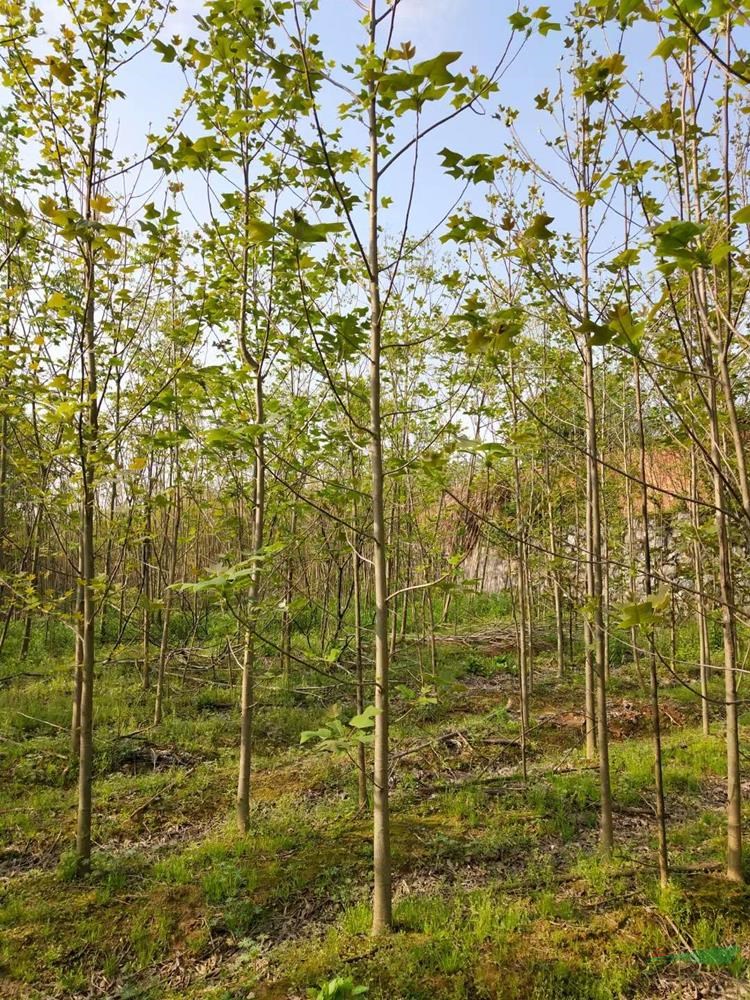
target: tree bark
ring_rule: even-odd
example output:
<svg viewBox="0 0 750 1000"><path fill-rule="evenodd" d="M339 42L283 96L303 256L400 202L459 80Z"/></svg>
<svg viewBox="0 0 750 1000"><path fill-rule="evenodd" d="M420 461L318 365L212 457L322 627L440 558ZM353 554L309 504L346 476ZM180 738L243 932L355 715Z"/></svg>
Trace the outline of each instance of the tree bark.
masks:
<svg viewBox="0 0 750 1000"><path fill-rule="evenodd" d="M658 859L661 887L666 888L669 878L669 869L664 790L659 698L659 689L654 632L652 628L649 632L649 669L654 751L654 766L658 844ZM652 596L652 567L650 537L650 521L648 505L648 492L646 474L646 449L639 361L634 359L634 372L639 443L639 461L641 485L641 514L644 532L644 580L646 597Z"/></svg>
<svg viewBox="0 0 750 1000"><path fill-rule="evenodd" d="M373 518L373 575L375 606L374 636L375 640L375 706L373 820L374 883L372 932L375 936L392 928L392 901L389 784L389 668L386 539L386 526L384 506L384 478L381 421L381 367L382 311L381 305L378 219L379 199L379 140L375 82L370 82L368 116L370 148L369 246L368 251L370 328L369 399L370 409L369 445ZM370 0L370 46L375 47L376 25L376 0Z"/></svg>

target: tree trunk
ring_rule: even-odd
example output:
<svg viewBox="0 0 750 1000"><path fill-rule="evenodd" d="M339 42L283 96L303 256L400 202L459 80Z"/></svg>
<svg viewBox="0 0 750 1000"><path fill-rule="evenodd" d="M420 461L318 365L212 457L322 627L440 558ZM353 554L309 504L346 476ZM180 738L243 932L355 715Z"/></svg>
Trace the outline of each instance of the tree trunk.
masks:
<svg viewBox="0 0 750 1000"><path fill-rule="evenodd" d="M717 408L715 375L712 350L709 338L705 335L703 345L708 383L709 418L716 527L719 547L719 573L724 655L727 776L727 878L739 882L744 881L742 865L742 834L740 757L736 684L736 638L734 618L734 589L731 568L730 544L725 509L725 494L721 463L720 431Z"/></svg>
<svg viewBox="0 0 750 1000"><path fill-rule="evenodd" d="M254 632L260 594L260 560L254 559L248 601L248 625L246 633L241 684L240 752L237 797L237 818L240 831L247 834L250 824L250 794L255 658ZM252 549L254 556L258 556L264 546L265 501L265 458L264 435L262 431L257 436L255 450L255 474L253 494L253 512ZM262 427L265 419L262 366L262 357L255 364L255 415L257 424Z"/></svg>
<svg viewBox="0 0 750 1000"><path fill-rule="evenodd" d="M83 677L83 596L82 577L83 573L81 553L79 550L78 567L78 578L75 585L75 602L74 609L75 631L75 658L73 699L71 725L71 757L77 761L80 752L81 730L80 714Z"/></svg>
<svg viewBox="0 0 750 1000"><path fill-rule="evenodd" d="M177 570L179 534L181 517L181 476L179 448L176 448L173 463L173 485L175 493L172 509L172 526L168 556L167 578L164 593L161 639L160 643L154 713L154 726L162 721L167 657L169 644L169 633L173 596L172 586L175 582Z"/></svg>
<svg viewBox="0 0 750 1000"><path fill-rule="evenodd" d="M654 750L654 765L658 843L658 859L661 887L666 888L669 877L669 870L664 791L659 699L659 691L654 630L649 630L649 669ZM634 371L636 398L636 407L639 441L639 464L641 484L641 512L644 534L644 573L645 593L648 598L652 593L652 573L647 482L646 477L646 451L640 373L640 366L636 358L634 365Z"/></svg>
<svg viewBox="0 0 750 1000"><path fill-rule="evenodd" d="M601 848L606 857L610 855L613 843L612 807L609 763L604 620L603 597L600 484L598 462L598 439L593 350L587 337L582 345L586 425L587 484L587 583L590 619L590 637L593 641L593 660L596 701L597 740L600 766ZM590 322L589 289L589 207L583 203L580 207L581 267L581 279L584 322ZM586 148L588 136L588 118L585 112L582 122L582 149ZM583 163L581 176L588 178L588 165Z"/></svg>
<svg viewBox="0 0 750 1000"><path fill-rule="evenodd" d="M389 669L386 543L386 524L384 506L384 480L380 401L381 389L381 363L382 311L381 306L378 219L379 145L376 89L373 81L369 86L370 187L369 206L369 254L370 349L369 353L370 455L373 520L373 575L375 606L374 636L375 640L375 709L373 816L374 889L372 931L375 936L392 928L392 901L389 790ZM376 30L376 0L370 0L370 41L374 51Z"/></svg>
<svg viewBox="0 0 750 1000"><path fill-rule="evenodd" d="M356 701L357 713L361 714L365 707L361 628L360 559L358 548L361 540L355 536L353 554L354 613L355 649L356 692ZM365 744L359 743L357 750L358 780L358 807L361 812L365 812L368 808L367 770Z"/></svg>
<svg viewBox="0 0 750 1000"><path fill-rule="evenodd" d="M98 394L95 343L94 289L95 275L93 248L88 244L85 277L84 344L87 414L83 424L81 437L82 497L82 529L81 534L83 609L80 717L80 740L76 858L78 872L84 874L90 867L91 843L93 738L93 694L95 659L95 464L98 433ZM92 189L89 185L89 206ZM91 216L90 207L86 217Z"/></svg>
<svg viewBox="0 0 750 1000"><path fill-rule="evenodd" d="M150 687L150 644L151 622L151 558L152 524L151 497L152 483L151 470L149 465L149 479L148 494L146 504L144 534L142 548L142 578L143 600L142 631L142 685L144 690L148 691Z"/></svg>
<svg viewBox="0 0 750 1000"><path fill-rule="evenodd" d="M690 509L693 534L692 549L693 553L694 583L696 591L696 620L699 643L699 675L701 694L702 727L704 735L710 735L710 720L708 694L710 655L702 561L701 543L699 535L700 523L699 503L693 502ZM699 486L696 447L691 444L691 494L697 501Z"/></svg>

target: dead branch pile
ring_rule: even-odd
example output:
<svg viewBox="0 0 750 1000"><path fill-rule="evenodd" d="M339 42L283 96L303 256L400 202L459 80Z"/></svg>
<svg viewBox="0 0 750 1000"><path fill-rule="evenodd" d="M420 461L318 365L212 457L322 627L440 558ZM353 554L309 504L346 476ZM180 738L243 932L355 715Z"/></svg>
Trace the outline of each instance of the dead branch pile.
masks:
<svg viewBox="0 0 750 1000"><path fill-rule="evenodd" d="M508 624L493 624L477 627L452 635L440 635L439 642L457 644L476 649L480 648L491 653L513 652L517 646L517 631L514 623ZM545 622L541 622L533 626L532 641L536 649L544 649L553 648L555 640L553 624Z"/></svg>
<svg viewBox="0 0 750 1000"><path fill-rule="evenodd" d="M175 768L187 768L195 766L200 760L198 756L174 747L158 746L143 739L130 737L124 745L116 749L112 756L111 770L133 775L145 772L159 772Z"/></svg>

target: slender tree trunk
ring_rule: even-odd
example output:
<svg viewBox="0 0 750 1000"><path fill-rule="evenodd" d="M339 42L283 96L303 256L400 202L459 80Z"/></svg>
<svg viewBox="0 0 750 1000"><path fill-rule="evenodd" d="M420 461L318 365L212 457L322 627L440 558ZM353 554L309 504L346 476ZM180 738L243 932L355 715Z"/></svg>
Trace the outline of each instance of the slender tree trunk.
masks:
<svg viewBox="0 0 750 1000"><path fill-rule="evenodd" d="M557 541L549 479L549 467L547 464L547 488L548 494L547 503L548 529L550 549L550 577L552 585L555 625L557 665L558 678L563 680L565 672L565 648L564 619L562 599L562 590L559 577Z"/></svg>
<svg viewBox="0 0 750 1000"><path fill-rule="evenodd" d="M146 504L144 534L142 546L142 576L143 598L142 633L142 686L146 692L150 687L150 656L151 608L152 595L151 588L151 564L152 522L151 499L152 483L151 470L149 465L149 483Z"/></svg>
<svg viewBox="0 0 750 1000"><path fill-rule="evenodd" d="M666 888L669 877L669 871L665 800L664 795L658 676L654 633L652 628L648 636L649 650L649 669L652 715L652 727L654 747L654 765L658 843L658 859L661 887ZM646 597L652 596L652 571L650 537L650 525L646 471L646 450L640 372L640 366L637 358L634 363L634 371L639 442L639 461L641 485L641 512L644 534L644 578Z"/></svg>
<svg viewBox="0 0 750 1000"><path fill-rule="evenodd" d="M267 340L256 345L256 355L251 351L248 340L249 250L251 240L248 231L251 213L250 159L247 149L243 147L243 219L244 223L239 328L239 347L245 363L254 376L255 421L260 430L255 438L254 453L252 552L254 558L247 604L247 625L241 682L240 746L237 793L237 819L240 832L247 833L250 827L250 809L252 738L252 728L254 708L255 648L255 630L260 596L261 566L259 556L265 543L266 478L265 433L262 429L265 423L264 366Z"/></svg>
<svg viewBox="0 0 750 1000"><path fill-rule="evenodd" d="M593 351L590 342L587 337L582 345L586 424L587 483L587 577L591 622L591 635L594 645L594 675L596 695L597 737L600 771L601 846L606 857L611 853L613 842L612 808L609 761L606 680L606 655L603 599L600 483L598 463L598 436ZM587 204L580 204L580 223L581 282L584 322L590 321L589 288L589 208ZM582 121L582 150L586 150L588 139L588 112L584 111ZM584 190L588 187L588 163L581 163Z"/></svg>
<svg viewBox="0 0 750 1000"><path fill-rule="evenodd" d="M83 677L83 594L82 577L83 573L81 553L79 549L78 564L79 568L75 588L74 620L75 624L75 656L73 697L71 727L71 757L77 760L80 752L81 732L81 724L80 720Z"/></svg>
<svg viewBox="0 0 750 1000"><path fill-rule="evenodd" d="M35 519L33 551L30 572L32 581L34 588L38 590L39 584L38 575L39 571L40 547L41 512ZM24 623L24 629L20 651L20 659L25 660L28 654L31 640L32 626L32 610L26 612Z"/></svg>
<svg viewBox="0 0 750 1000"><path fill-rule="evenodd" d="M638 598L638 579L636 549L636 531L634 517L631 481L628 477L629 473L629 441L626 415L625 398L622 409L622 465L626 475L624 480L626 515L626 525L630 591L629 596L630 601L636 602ZM632 657L640 685L644 689L640 658L640 639L637 627L633 626L630 630L630 639L632 651Z"/></svg>
<svg viewBox="0 0 750 1000"><path fill-rule="evenodd" d="M250 791L254 697L255 652L254 633L260 594L260 562L254 559L248 602L248 626L246 634L241 686L240 754L237 796L237 813L239 829L244 833L248 832L250 824ZM264 435L261 431L256 440L255 468L252 545L253 553L257 556L264 546L265 504L265 456ZM263 380L261 368L262 360L258 359L255 380L255 396L256 422L262 426L265 419Z"/></svg>
<svg viewBox="0 0 750 1000"><path fill-rule="evenodd" d="M597 740L594 656L594 633L591 617L591 608L586 608L583 615L584 665L585 735L585 747L587 759L593 759L596 755L596 738ZM587 597L591 592L593 584L590 570L591 564L591 508L589 499L590 493L590 466L587 461L586 475L587 485L586 516L586 583Z"/></svg>
<svg viewBox="0 0 750 1000"><path fill-rule="evenodd" d="M294 563L291 551L296 543L297 511L296 507L292 509L290 528L290 553L286 561L286 569L284 599L284 606L282 614L281 657L281 666L283 682L285 689L288 687L291 662L291 619L290 608L293 597L293 581Z"/></svg>
<svg viewBox="0 0 750 1000"><path fill-rule="evenodd" d="M726 502L721 462L720 432L717 408L715 375L711 345L707 334L704 338L705 361L708 378L709 420L711 439L711 453L714 490L715 518L719 549L719 581L720 587L724 656L727 776L727 878L739 882L744 881L742 865L742 815L738 713L736 686L736 636L734 618L734 588L732 576L729 535L725 511Z"/></svg>
<svg viewBox="0 0 750 1000"><path fill-rule="evenodd" d="M160 643L154 713L154 726L162 721L167 658L169 645L169 633L173 600L172 586L175 582L177 570L179 537L181 514L181 475L179 451L177 447L172 465L173 475L174 500L172 506L172 521L168 557L167 577L164 592L161 639Z"/></svg>
<svg viewBox="0 0 750 1000"><path fill-rule="evenodd" d="M699 486L696 447L691 445L691 496L697 499L690 507L693 536L692 548L693 554L694 580L696 592L696 620L699 644L699 677L700 681L702 725L704 735L710 735L710 722L708 692L710 653L702 561L701 543L699 535L700 523L700 510L697 502Z"/></svg>
<svg viewBox="0 0 750 1000"><path fill-rule="evenodd" d="M597 463L598 451L594 389L593 357L591 347L587 342L584 349L587 414L587 449L589 469L589 494L588 498L590 535L589 540L589 594L592 605L596 702L597 739L600 769L601 819L601 846L605 855L610 855L613 843L613 831L608 742L608 729L602 581L602 556L599 481Z"/></svg>
<svg viewBox="0 0 750 1000"><path fill-rule="evenodd" d="M116 509L117 509L118 491L117 479L113 476L110 493L108 529L105 556L105 577L107 594L112 583L112 556L114 543L113 538ZM118 464L121 456L120 429L122 373L119 369L116 378L116 385L113 424L115 432L118 436L115 448L115 460ZM99 643L104 643L106 636L106 617L105 607L103 606L100 614L99 635Z"/></svg>
<svg viewBox="0 0 750 1000"><path fill-rule="evenodd" d="M525 530L522 507L520 461L517 448L513 460L517 574L518 604L518 653L521 729L523 737L529 725L529 655L528 640L530 625L528 616L529 606L527 595L527 584ZM515 431L518 423L515 376L512 359L510 365L510 397L512 424Z"/></svg>
<svg viewBox="0 0 750 1000"><path fill-rule="evenodd" d="M391 554L387 561L387 590L396 591L399 587L401 564L401 547L400 542L401 524L398 483L394 483L393 500L388 537L391 541L390 548ZM393 608L389 608L390 622L389 661L395 656L398 627L397 602Z"/></svg>
<svg viewBox="0 0 750 1000"><path fill-rule="evenodd" d="M527 701L526 716L528 725L528 700L533 693L534 679L534 656L533 613L534 607L528 551L528 544L526 540L526 531L524 530L522 547L523 557L522 565L525 578L524 595L526 606L524 615L526 624L526 675Z"/></svg>
<svg viewBox="0 0 750 1000"><path fill-rule="evenodd" d="M9 421L7 413L3 413L0 419L0 573L4 573L6 569L7 534L6 501L8 474L8 447Z"/></svg>
<svg viewBox="0 0 750 1000"><path fill-rule="evenodd" d="M92 807L93 723L93 693L95 662L95 465L98 434L98 393L95 342L94 287L95 281L94 248L89 244L87 248L85 279L85 304L83 329L86 384L87 414L81 428L82 504L81 556L83 597L80 717L80 739L76 859L79 873L86 873L90 867ZM88 201L90 207L92 185L90 180Z"/></svg>
<svg viewBox="0 0 750 1000"><path fill-rule="evenodd" d="M360 564L359 547L360 539L355 536L353 554L354 612L355 651L356 691L356 705L358 714L363 713L365 706L361 625ZM360 742L357 749L358 781L358 807L361 812L365 812L368 808L367 767L365 745Z"/></svg>
<svg viewBox="0 0 750 1000"><path fill-rule="evenodd" d="M384 479L381 419L381 366L382 310L381 303L378 219L379 201L379 128L375 82L369 85L370 189L369 208L369 243L370 361L369 384L370 420L370 457L372 488L373 528L373 576L375 603L375 709L373 815L374 881L372 933L376 935L389 930L392 925L392 899L389 788L389 669L386 540L386 523L384 507ZM370 0L370 42L374 51L377 21L376 0Z"/></svg>
<svg viewBox="0 0 750 1000"><path fill-rule="evenodd" d="M721 319L715 331L710 328L705 274L699 268L690 278L707 386L704 396L708 416L710 439L710 460L713 485L716 529L719 555L719 589L721 606L724 658L727 774L727 878L739 882L744 880L742 865L742 816L738 714L736 687L737 643L734 615L734 583L732 574L730 539L726 513L726 494L717 391L717 383L721 384L731 424L731 407L727 394L732 397L731 385L726 386L721 376L721 355L728 341ZM692 185L693 204L687 195L685 199L688 215L693 214L697 222L702 222L701 187L697 141L683 133L684 184L688 194ZM692 118L696 118L693 76L692 50L688 48L686 55L685 79L692 101ZM738 466L739 477L746 479L742 489L743 508L747 489L744 455ZM731 304L731 259L727 265L728 296ZM718 348L720 373L717 378L714 345Z"/></svg>

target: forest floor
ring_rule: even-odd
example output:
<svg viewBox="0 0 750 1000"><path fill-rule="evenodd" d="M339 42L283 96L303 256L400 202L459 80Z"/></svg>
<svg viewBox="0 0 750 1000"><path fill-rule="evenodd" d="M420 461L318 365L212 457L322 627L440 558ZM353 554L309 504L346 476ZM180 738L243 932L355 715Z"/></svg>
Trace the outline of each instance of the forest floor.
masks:
<svg viewBox="0 0 750 1000"><path fill-rule="evenodd" d="M439 647L439 702L418 707L397 693L394 699L393 845L396 931L374 942L369 936L371 819L357 812L355 771L347 757L299 748L299 733L324 721L323 706L306 704L306 693L276 692L257 714L251 835L237 834L233 814L238 723L234 693L224 686L173 688L165 721L155 730L148 727L153 695L139 690L133 666L109 664L100 670L96 720L95 853L92 874L81 882L70 878L76 791L68 760L69 663L45 660L0 687L0 998L111 998L121 1000L278 1000L300 997L338 975L369 988L368 1000L437 998L681 998L746 996L750 958L750 892L722 878L725 765L720 718L707 738L701 734L698 701L679 684L663 690L665 772L673 880L661 893L655 869L651 725L648 698L630 664L614 670L609 688L617 852L608 864L597 853L598 775L581 753L582 689L570 680L558 683L549 664L539 662L533 691L527 782L521 777L516 685L507 658L496 649L446 644ZM419 686L416 652L396 658L395 681ZM746 815L750 812L750 783L743 784Z"/></svg>

